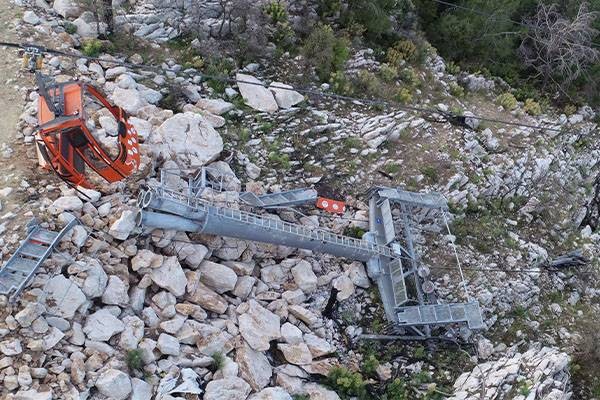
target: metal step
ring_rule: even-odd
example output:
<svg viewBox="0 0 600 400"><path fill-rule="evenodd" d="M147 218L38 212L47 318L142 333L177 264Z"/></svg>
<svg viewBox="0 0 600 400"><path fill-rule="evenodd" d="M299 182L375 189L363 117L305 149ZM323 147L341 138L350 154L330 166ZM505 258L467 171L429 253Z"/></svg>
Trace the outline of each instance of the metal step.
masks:
<svg viewBox="0 0 600 400"><path fill-rule="evenodd" d="M481 329L484 327L483 320L480 308L478 302L471 302L467 303L433 304L403 307L398 310L398 314L399 326L408 326L431 325L457 323L467 323L470 329Z"/></svg>
<svg viewBox="0 0 600 400"><path fill-rule="evenodd" d="M49 250L49 247L38 244L33 241L29 240L22 245L20 251L21 254L27 256L35 258L39 258L43 257L45 253Z"/></svg>
<svg viewBox="0 0 600 400"><path fill-rule="evenodd" d="M12 303L20 293L60 240L78 221L74 218L59 232L48 231L38 226L32 226L27 237L21 244L6 263L0 269L0 294L11 296L9 299Z"/></svg>
<svg viewBox="0 0 600 400"><path fill-rule="evenodd" d="M387 188L379 188L378 193L381 198L386 198L393 202L402 203L422 208L430 208L446 210L448 209L447 201L444 196L437 192L427 193L421 193L405 191L401 189Z"/></svg>
<svg viewBox="0 0 600 400"><path fill-rule="evenodd" d="M55 240L59 233L39 228L37 228L28 239L29 241L43 243L49 245Z"/></svg>
<svg viewBox="0 0 600 400"><path fill-rule="evenodd" d="M253 193L249 192L240 193L240 199L250 206L267 208L272 207L285 207L302 205L316 202L317 196L318 196L316 190L305 188L303 189L298 189L261 195L259 196Z"/></svg>

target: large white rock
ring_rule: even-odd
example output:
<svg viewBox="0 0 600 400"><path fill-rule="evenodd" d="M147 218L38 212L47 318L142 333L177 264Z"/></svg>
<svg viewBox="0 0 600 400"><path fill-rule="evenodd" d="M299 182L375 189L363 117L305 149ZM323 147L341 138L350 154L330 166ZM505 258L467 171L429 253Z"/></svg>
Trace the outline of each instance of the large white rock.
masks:
<svg viewBox="0 0 600 400"><path fill-rule="evenodd" d="M0 353L1 353L6 356L12 356L20 354L22 351L21 341L18 339L10 339L0 342Z"/></svg>
<svg viewBox="0 0 600 400"><path fill-rule="evenodd" d="M128 121L134 128L138 135L139 142L144 142L150 135L152 131L152 124L146 120L135 117L129 117Z"/></svg>
<svg viewBox="0 0 600 400"><path fill-rule="evenodd" d="M46 307L48 312L55 315L69 319L73 317L78 308L86 302L86 297L79 287L72 281L66 278L62 275L57 275L46 283L44 290L46 293Z"/></svg>
<svg viewBox="0 0 600 400"><path fill-rule="evenodd" d="M53 9L60 15L65 18L76 17L81 13L80 9L76 0L54 0Z"/></svg>
<svg viewBox="0 0 600 400"><path fill-rule="evenodd" d="M281 387L277 386L278 387L272 387L266 388L261 391L250 396L247 400L292 400L292 398L286 390Z"/></svg>
<svg viewBox="0 0 600 400"><path fill-rule="evenodd" d="M187 168L198 168L216 159L223 149L223 142L221 137L209 123L201 115L189 112L185 112L173 116L162 123L151 135L148 142L153 145L153 151L166 158L174 160L181 166Z"/></svg>
<svg viewBox="0 0 600 400"><path fill-rule="evenodd" d="M340 398L335 392L324 387L318 384L312 383L308 383L302 388L308 395L311 400L340 400Z"/></svg>
<svg viewBox="0 0 600 400"><path fill-rule="evenodd" d="M188 294L185 298L188 300L199 305L206 310L220 314L224 313L227 309L227 301L221 296L199 281L199 277L195 274L190 274L190 278L188 284Z"/></svg>
<svg viewBox="0 0 600 400"><path fill-rule="evenodd" d="M282 352L284 356L287 361L293 364L300 365L309 365L312 361L312 355L309 348L305 343L291 344L283 344L281 343L277 345L278 349Z"/></svg>
<svg viewBox="0 0 600 400"><path fill-rule="evenodd" d="M98 29L98 25L92 13L85 11L80 17L76 19L72 22L77 28L77 33L83 38L97 38L99 33Z"/></svg>
<svg viewBox="0 0 600 400"><path fill-rule="evenodd" d="M44 313L46 309L42 303L32 302L27 304L25 308L20 311L14 316L18 323L23 327L29 327L33 322L36 319Z"/></svg>
<svg viewBox="0 0 600 400"><path fill-rule="evenodd" d="M13 400L52 400L53 396L51 391L39 392L33 388L28 390L21 390L15 394Z"/></svg>
<svg viewBox="0 0 600 400"><path fill-rule="evenodd" d="M89 339L95 341L107 341L114 335L123 331L125 326L124 324L107 310L102 309L88 316L83 331Z"/></svg>
<svg viewBox="0 0 600 400"><path fill-rule="evenodd" d="M118 277L113 275L109 278L107 286L102 296L102 301L104 304L115 305L126 305L129 301L129 297L127 291L128 289L124 282Z"/></svg>
<svg viewBox="0 0 600 400"><path fill-rule="evenodd" d="M126 240L135 227L136 226L135 217L135 213L130 210L124 210L119 219L116 220L111 226L108 233L116 239L121 240Z"/></svg>
<svg viewBox="0 0 600 400"><path fill-rule="evenodd" d="M52 205L59 213L65 211L77 211L82 209L83 205L83 201L76 196L62 196L55 200Z"/></svg>
<svg viewBox="0 0 600 400"><path fill-rule="evenodd" d="M155 253L150 250L146 249L141 249L131 260L131 264L133 271L137 271L141 269L154 268L160 267L163 263L163 256Z"/></svg>
<svg viewBox="0 0 600 400"><path fill-rule="evenodd" d="M178 340L173 336L163 333L161 333L158 339L157 343L157 347L162 354L178 356L180 352L180 345Z"/></svg>
<svg viewBox="0 0 600 400"><path fill-rule="evenodd" d="M219 293L223 293L234 289L237 282L237 275L232 269L222 264L216 263L206 260L199 265L198 270L200 273L200 281L212 288Z"/></svg>
<svg viewBox="0 0 600 400"><path fill-rule="evenodd" d="M335 349L330 343L323 339L313 334L304 334L304 341L307 345L313 357L316 358L332 353Z"/></svg>
<svg viewBox="0 0 600 400"><path fill-rule="evenodd" d="M251 391L251 387L243 379L235 377L230 377L228 378L213 380L207 384L203 400L245 400Z"/></svg>
<svg viewBox="0 0 600 400"><path fill-rule="evenodd" d="M244 346L236 350L236 362L239 367L240 376L247 382L248 382L254 391L259 391L269 384L272 374L272 368L267 358L264 353L254 350L248 346Z"/></svg>
<svg viewBox="0 0 600 400"><path fill-rule="evenodd" d="M215 115L221 115L230 111L236 107L233 104L228 102L221 99L201 99L196 103L196 107L207 111Z"/></svg>
<svg viewBox="0 0 600 400"><path fill-rule="evenodd" d="M124 329L121 334L119 341L119 347L125 350L132 350L137 348L139 343L143 339L144 333L144 323L139 317L135 316L127 316L123 318Z"/></svg>
<svg viewBox="0 0 600 400"><path fill-rule="evenodd" d="M334 288L338 289L337 297L337 301L341 301L345 300L353 295L355 291L354 285L352 281L349 277L345 275L341 275L333 280L332 284Z"/></svg>
<svg viewBox="0 0 600 400"><path fill-rule="evenodd" d="M278 110L278 105L272 92L264 86L263 82L252 76L239 73L236 76L238 87L246 104L250 107L259 111L268 112L274 112ZM247 83L241 83L243 82L249 82Z"/></svg>
<svg viewBox="0 0 600 400"><path fill-rule="evenodd" d="M27 12L26 10L22 18L24 22L25 22L32 25L38 25L40 22L40 18L33 11L29 10Z"/></svg>
<svg viewBox="0 0 600 400"><path fill-rule="evenodd" d="M116 87L113 93L112 98L114 104L124 109L127 113L135 115L140 109L148 104L147 102L140 92L134 89L123 89L119 87Z"/></svg>
<svg viewBox="0 0 600 400"><path fill-rule="evenodd" d="M247 312L243 313L238 319L239 323L239 329L241 334L248 344L254 349L258 351L265 351L269 349L270 345L270 341L280 338L281 334L280 329L280 318L275 314L263 307L253 299L248 302L249 306Z"/></svg>
<svg viewBox="0 0 600 400"><path fill-rule="evenodd" d="M146 382L142 380L134 377L131 381L132 387L132 391L131 400L152 400L152 386Z"/></svg>
<svg viewBox="0 0 600 400"><path fill-rule="evenodd" d="M274 82L270 84L269 89L274 93L275 99L277 103L280 108L287 109L292 107L304 101L304 96L296 91L294 91L292 86L278 82Z"/></svg>
<svg viewBox="0 0 600 400"><path fill-rule="evenodd" d="M317 287L318 280L317 276L313 272L311 264L305 260L301 260L298 264L291 269L292 274L296 283L301 290L306 293L311 293L315 291Z"/></svg>
<svg viewBox="0 0 600 400"><path fill-rule="evenodd" d="M160 287L167 290L177 297L182 296L186 292L187 278L176 256L171 257L166 257L162 265L158 268L153 269L150 276L153 282Z"/></svg>
<svg viewBox="0 0 600 400"><path fill-rule="evenodd" d="M82 289L85 294L89 298L94 298L102 296L104 292L108 282L108 277L106 273L98 261L94 259L95 260L90 260L88 264L84 267L86 272L87 276L84 281Z"/></svg>
<svg viewBox="0 0 600 400"><path fill-rule="evenodd" d="M127 399L132 390L131 382L129 376L120 370L114 369L108 369L101 374L96 381L95 385L99 392L105 396L113 400L122 400Z"/></svg>

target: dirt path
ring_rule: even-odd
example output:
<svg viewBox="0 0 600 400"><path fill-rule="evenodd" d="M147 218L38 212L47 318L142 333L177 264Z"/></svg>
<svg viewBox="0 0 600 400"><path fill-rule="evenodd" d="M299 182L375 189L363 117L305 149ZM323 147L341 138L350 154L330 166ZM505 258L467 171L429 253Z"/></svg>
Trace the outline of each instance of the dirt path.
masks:
<svg viewBox="0 0 600 400"><path fill-rule="evenodd" d="M0 121L0 143L6 143L12 146L16 132L15 126L22 111L23 103L22 97L17 87L20 80L18 76L21 61L14 49L10 49L0 48L0 108L1 112ZM17 16L17 12L14 5L7 0L0 0L0 41L15 42L19 41L13 25L13 21Z"/></svg>

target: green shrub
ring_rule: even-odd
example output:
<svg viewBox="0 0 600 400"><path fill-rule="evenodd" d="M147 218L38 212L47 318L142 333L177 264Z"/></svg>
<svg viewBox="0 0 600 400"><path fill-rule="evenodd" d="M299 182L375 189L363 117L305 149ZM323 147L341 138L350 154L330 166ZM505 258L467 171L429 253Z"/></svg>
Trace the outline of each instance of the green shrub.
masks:
<svg viewBox="0 0 600 400"><path fill-rule="evenodd" d="M449 86L449 90L451 95L455 97L462 97L465 95L465 91L463 87L455 82L451 82Z"/></svg>
<svg viewBox="0 0 600 400"><path fill-rule="evenodd" d="M348 95L352 94L352 86L345 73L341 71L333 72L330 76L329 82L333 91L338 94L344 95Z"/></svg>
<svg viewBox="0 0 600 400"><path fill-rule="evenodd" d="M288 170L291 166L289 158L290 157L286 154L281 154L275 151L273 151L269 153L268 158L271 163L283 170Z"/></svg>
<svg viewBox="0 0 600 400"><path fill-rule="evenodd" d="M524 107L525 112L533 116L535 116L539 115L543 112L539 103L530 98L529 98L525 100Z"/></svg>
<svg viewBox="0 0 600 400"><path fill-rule="evenodd" d="M397 69L393 67L386 63L385 63L381 65L379 73L381 77L385 82L389 83L393 82L397 79L398 75Z"/></svg>
<svg viewBox="0 0 600 400"><path fill-rule="evenodd" d="M436 168L432 166L426 166L422 168L421 167L421 172L425 177L430 185L438 182L439 178L438 172Z"/></svg>
<svg viewBox="0 0 600 400"><path fill-rule="evenodd" d="M216 352L211 355L211 357L213 361L213 366L215 371L221 370L224 366L225 362L225 356L220 352Z"/></svg>
<svg viewBox="0 0 600 400"><path fill-rule="evenodd" d="M349 236L354 238L361 239L366 232L362 228L355 226L350 226L346 228L345 227L344 234L345 236Z"/></svg>
<svg viewBox="0 0 600 400"><path fill-rule="evenodd" d="M400 40L392 47L387 50L387 62L391 65L396 67L400 67L403 63L403 61L410 62L414 60L417 53L417 49L413 42L409 40Z"/></svg>
<svg viewBox="0 0 600 400"><path fill-rule="evenodd" d="M399 76L402 81L411 87L415 87L419 85L420 83L419 77L415 69L414 68L409 66L409 67L404 68L399 72Z"/></svg>
<svg viewBox="0 0 600 400"><path fill-rule="evenodd" d="M446 72L450 74L455 75L459 74L461 70L459 65L453 62L454 61L449 61L446 65Z"/></svg>
<svg viewBox="0 0 600 400"><path fill-rule="evenodd" d="M214 76L220 79L210 78L207 81L208 86L218 93L224 93L225 89L228 84L222 80L229 77L230 72L235 68L235 64L231 60L224 58L210 58L206 64L204 72L208 75Z"/></svg>
<svg viewBox="0 0 600 400"><path fill-rule="evenodd" d="M412 398L409 395L409 390L406 384L400 379L396 377L391 383L387 385L385 392L381 400L408 400Z"/></svg>
<svg viewBox="0 0 600 400"><path fill-rule="evenodd" d="M97 39L88 39L83 42L82 47L82 52L85 56L90 57L96 57L100 54L103 49L103 45L101 41Z"/></svg>
<svg viewBox="0 0 600 400"><path fill-rule="evenodd" d="M408 104L412 102L413 98L411 91L407 88L403 88L399 89L395 97L395 100L402 104Z"/></svg>
<svg viewBox="0 0 600 400"><path fill-rule="evenodd" d="M363 359L362 370L366 377L376 377L377 375L376 370L379 365L380 365L378 359L373 355L369 355L364 361Z"/></svg>
<svg viewBox="0 0 600 400"><path fill-rule="evenodd" d="M577 106L572 104L568 104L564 106L563 111L565 115L569 116L575 114L577 111Z"/></svg>
<svg viewBox="0 0 600 400"><path fill-rule="evenodd" d="M190 57L189 61L184 62L182 66L186 69L189 68L193 68L197 70L201 70L204 66L205 62L202 56L197 55Z"/></svg>
<svg viewBox="0 0 600 400"><path fill-rule="evenodd" d="M306 61L315 68L318 76L322 81L329 79L332 73L342 69L349 56L349 40L344 36L337 35L329 25L319 24L311 33L306 40L302 49L302 53Z"/></svg>
<svg viewBox="0 0 600 400"><path fill-rule="evenodd" d="M373 73L369 71L365 70L360 70L356 77L355 84L355 92L360 93L364 95L376 95L381 92L381 83L378 77Z"/></svg>
<svg viewBox="0 0 600 400"><path fill-rule="evenodd" d="M497 103L507 110L514 110L517 106L517 100L513 94L508 92L505 92L498 96L496 100Z"/></svg>
<svg viewBox="0 0 600 400"><path fill-rule="evenodd" d="M265 6L264 9L265 14L270 17L271 23L276 24L280 22L284 22L288 21L288 15L286 10L284 4L278 1L272 1Z"/></svg>
<svg viewBox="0 0 600 400"><path fill-rule="evenodd" d="M353 372L344 367L334 367L329 373L326 379L326 384L335 390L342 398L357 397L360 399L365 399L367 395L366 385L361 374L357 372Z"/></svg>
<svg viewBox="0 0 600 400"><path fill-rule="evenodd" d="M65 33L74 34L77 32L77 26L74 24L70 22L66 21L64 24Z"/></svg>
<svg viewBox="0 0 600 400"><path fill-rule="evenodd" d="M317 11L320 17L327 17L332 16L341 10L341 0L318 0L318 6Z"/></svg>
<svg viewBox="0 0 600 400"><path fill-rule="evenodd" d="M127 352L126 359L126 363L130 371L134 372L135 371L143 371L145 364L143 360L142 354L143 354L141 349L132 349Z"/></svg>
<svg viewBox="0 0 600 400"><path fill-rule="evenodd" d="M347 27L351 25L362 25L365 37L369 40L378 43L394 40L395 36L393 32L392 18L401 21L405 6L405 2L390 0L347 0L343 2L346 6L342 11L341 20L343 26Z"/></svg>

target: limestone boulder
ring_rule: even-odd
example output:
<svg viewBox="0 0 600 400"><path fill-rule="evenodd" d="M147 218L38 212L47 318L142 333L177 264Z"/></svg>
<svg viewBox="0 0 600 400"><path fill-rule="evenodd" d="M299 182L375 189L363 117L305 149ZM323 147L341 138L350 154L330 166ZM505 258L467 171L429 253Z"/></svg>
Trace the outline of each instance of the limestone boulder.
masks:
<svg viewBox="0 0 600 400"><path fill-rule="evenodd" d="M154 153L168 159L176 161L179 166L186 168L198 168L216 159L223 149L223 142L221 137L209 123L199 114L188 112L177 114L163 122L151 135L148 140L152 147Z"/></svg>

